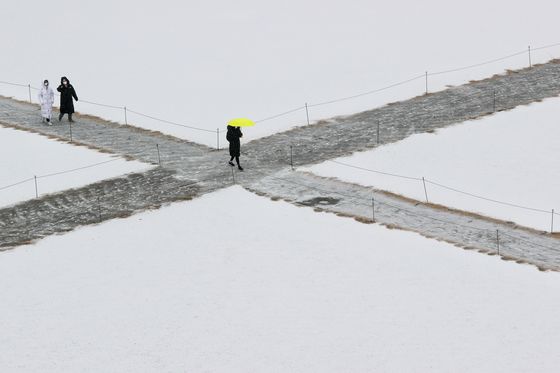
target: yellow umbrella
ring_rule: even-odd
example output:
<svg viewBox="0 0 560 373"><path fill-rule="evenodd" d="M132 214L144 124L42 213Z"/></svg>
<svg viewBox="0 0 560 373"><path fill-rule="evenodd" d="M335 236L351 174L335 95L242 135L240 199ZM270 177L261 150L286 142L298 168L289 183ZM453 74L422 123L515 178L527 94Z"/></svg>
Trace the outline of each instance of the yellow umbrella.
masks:
<svg viewBox="0 0 560 373"><path fill-rule="evenodd" d="M237 118L229 121L228 124L229 126L238 127L248 127L256 125L254 124L256 123L251 120L246 118Z"/></svg>

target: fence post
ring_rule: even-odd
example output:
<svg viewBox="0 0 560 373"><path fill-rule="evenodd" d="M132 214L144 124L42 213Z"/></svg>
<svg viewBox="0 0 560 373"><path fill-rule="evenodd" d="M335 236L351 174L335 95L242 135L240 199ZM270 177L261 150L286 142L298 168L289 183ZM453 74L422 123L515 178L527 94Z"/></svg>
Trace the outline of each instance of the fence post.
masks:
<svg viewBox="0 0 560 373"><path fill-rule="evenodd" d="M125 125L128 125L127 118L127 110L126 106L122 109L124 109L125 123Z"/></svg>
<svg viewBox="0 0 560 373"><path fill-rule="evenodd" d="M28 84L29 101L31 103L32 103L31 88L30 84Z"/></svg>
<svg viewBox="0 0 560 373"><path fill-rule="evenodd" d="M376 222L375 217L375 204L374 193L372 190L372 222L374 223Z"/></svg>
<svg viewBox="0 0 560 373"><path fill-rule="evenodd" d="M310 123L309 118L308 105L309 104L305 103L306 114L307 120L307 125L311 124Z"/></svg>
<svg viewBox="0 0 560 373"><path fill-rule="evenodd" d="M428 93L428 71L426 71L425 74L425 92L427 96Z"/></svg>
<svg viewBox="0 0 560 373"><path fill-rule="evenodd" d="M378 119L377 124L377 144L379 144L380 138L380 122Z"/></svg>
<svg viewBox="0 0 560 373"><path fill-rule="evenodd" d="M219 129L218 127L216 132L217 136L217 150L221 149L220 148L219 143Z"/></svg>
<svg viewBox="0 0 560 373"><path fill-rule="evenodd" d="M36 198L38 198L38 190L37 177L35 174L34 176L35 190L36 194Z"/></svg>
<svg viewBox="0 0 560 373"><path fill-rule="evenodd" d="M499 235L499 231L497 228L496 233L497 249L497 254L500 255L500 246Z"/></svg>
<svg viewBox="0 0 560 373"><path fill-rule="evenodd" d="M293 147L294 146L290 145L290 163L292 171L294 170L293 159Z"/></svg>
<svg viewBox="0 0 560 373"><path fill-rule="evenodd" d="M158 157L158 163L161 167L161 160L160 155L159 144L156 144L157 153Z"/></svg>
<svg viewBox="0 0 560 373"><path fill-rule="evenodd" d="M532 68L531 52L531 47L529 44L528 49L528 53L529 63L529 67Z"/></svg>
<svg viewBox="0 0 560 373"><path fill-rule="evenodd" d="M554 209L552 209L551 220L551 235L554 231L554 213L555 215Z"/></svg>
<svg viewBox="0 0 560 373"><path fill-rule="evenodd" d="M70 142L74 141L73 140L72 127L72 122L67 122L69 123L70 137Z"/></svg>
<svg viewBox="0 0 560 373"><path fill-rule="evenodd" d="M422 180L425 193L426 203L429 203L427 192L426 183L425 184L425 179L426 178L422 177Z"/></svg>

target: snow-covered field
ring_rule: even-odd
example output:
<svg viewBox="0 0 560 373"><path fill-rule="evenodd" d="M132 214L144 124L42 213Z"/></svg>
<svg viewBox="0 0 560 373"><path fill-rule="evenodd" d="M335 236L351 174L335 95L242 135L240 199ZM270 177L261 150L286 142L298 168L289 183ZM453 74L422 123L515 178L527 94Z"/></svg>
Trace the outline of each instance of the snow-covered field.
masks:
<svg viewBox="0 0 560 373"><path fill-rule="evenodd" d="M33 178L37 175L38 192L40 196L45 194L83 186L104 179L115 177L127 173L147 170L151 165L135 161L128 161L123 158L101 153L87 148L50 140L40 135L8 128L0 127L0 157L1 161L0 184L0 194L0 206L4 206L29 199L35 198L35 183ZM76 170L58 175L50 175L69 170ZM5 187L27 180L21 184L6 188ZM80 170L74 169L91 166Z"/></svg>
<svg viewBox="0 0 560 373"><path fill-rule="evenodd" d="M560 321L556 314L560 304L560 275L470 252L408 232L389 230L259 197L236 186L184 203L81 229L62 236L51 236L36 244L0 254L0 297L3 305L0 309L0 372L72 372L81 371L155 372L342 372L401 371L412 372L554 372L559 365Z"/></svg>
<svg viewBox="0 0 560 373"><path fill-rule="evenodd" d="M177 0L151 1L101 0L86 3L67 0L52 2L33 0L24 2L6 1L0 13L0 26L5 52L0 60L0 80L38 86L46 77L56 84L64 74L71 79L81 100L76 110L124 122L124 110L89 105L86 100L122 107L183 124L204 128L212 132L196 131L153 121L128 111L129 122L215 146L215 131L233 117L245 116L258 120L299 107L370 91L421 75L426 71L433 73L480 63L533 48L559 42L557 15L560 11L560 3L548 0L534 0L529 7L523 2L474 0L466 2L397 0L380 4L368 0L326 1L319 0L268 2L253 0L183 1ZM309 108L311 120L359 111L423 93L425 80L421 77L413 82L390 90L335 104ZM429 77L429 87L431 91L500 73L507 69L528 66L528 54L521 55L469 70ZM245 133L247 140L306 123L305 110L300 110L292 114L260 124ZM533 63L543 62L560 55L559 47L532 52ZM27 88L0 84L0 94L28 99Z"/></svg>
<svg viewBox="0 0 560 373"><path fill-rule="evenodd" d="M368 372L372 371L439 372L555 372L560 364L556 346L560 345L560 275L464 250L408 232L390 230L256 196L234 186L190 201L81 229L0 254L0 372L179 372ZM128 122L213 146L217 130L233 117L261 119L310 103L310 120L356 112L424 93L423 75L479 63L535 47L557 43L559 3L545 0L523 3L476 0L468 2L394 0L381 5L367 0L264 2L260 1L100 0L92 2L30 0L2 4L0 23L4 52L0 61L0 80L37 86L47 77L55 86L63 75L69 76L80 98L76 110L123 122L124 110L93 105L89 101L128 108ZM552 100L409 139L337 161L361 167L420 177L486 197L547 210L560 207L556 172L560 149L558 125L560 98ZM34 174L41 195L151 167L28 133L0 127L0 207L35 197ZM428 183L429 200L547 230L551 216L499 205L448 191ZM422 182L385 177L328 162L311 171L424 199ZM429 76L430 92L528 65L528 54L522 54L467 70ZM306 123L305 109L248 128L246 141ZM381 92L327 105L315 104L380 88L418 76L418 80ZM560 57L560 45L532 52L533 64ZM28 88L0 84L0 94L28 100ZM209 130L204 132L166 124L137 115L134 111ZM58 175L46 176L95 164L100 165ZM9 189L1 187L28 180Z"/></svg>
<svg viewBox="0 0 560 373"><path fill-rule="evenodd" d="M560 212L560 179L558 175L558 160L560 156L560 127L557 120L560 116L560 98L553 98L479 120L465 122L459 125L438 130L435 134L418 134L396 143L383 146L377 149L326 162L306 169L319 175L332 177L397 193L419 200L426 200L422 181L391 176L345 166L349 165L367 169L416 178L426 177L428 201L478 213L542 230L551 230L551 209ZM429 181L455 189L502 202L538 209L545 212L534 211L501 204L453 191L434 184ZM556 230L560 229L560 216L556 216L557 223Z"/></svg>

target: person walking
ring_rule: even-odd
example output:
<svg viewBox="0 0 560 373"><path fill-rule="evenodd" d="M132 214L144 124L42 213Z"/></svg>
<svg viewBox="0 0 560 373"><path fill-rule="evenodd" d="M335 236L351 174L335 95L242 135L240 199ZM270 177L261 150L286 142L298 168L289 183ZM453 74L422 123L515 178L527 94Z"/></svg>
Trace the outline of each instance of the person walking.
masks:
<svg viewBox="0 0 560 373"><path fill-rule="evenodd" d="M49 80L44 80L43 84L39 92L38 97L39 102L41 107L41 111L42 121L44 122L46 121L48 125L52 125L51 121L52 113L52 107L54 103L54 93L53 89L49 85Z"/></svg>
<svg viewBox="0 0 560 373"><path fill-rule="evenodd" d="M58 118L60 122L64 114L68 114L68 118L69 122L73 122L72 116L74 112L73 98L78 102L78 98L74 88L70 83L67 77L62 77L60 86L56 89L60 94L60 113Z"/></svg>
<svg viewBox="0 0 560 373"><path fill-rule="evenodd" d="M242 167L239 160L240 154L240 139L243 135L241 131L240 127L236 127L227 125L227 131L226 138L229 143L229 150L231 158L229 162L229 166L235 166L233 162L234 158L236 159L237 166L240 171L244 171Z"/></svg>

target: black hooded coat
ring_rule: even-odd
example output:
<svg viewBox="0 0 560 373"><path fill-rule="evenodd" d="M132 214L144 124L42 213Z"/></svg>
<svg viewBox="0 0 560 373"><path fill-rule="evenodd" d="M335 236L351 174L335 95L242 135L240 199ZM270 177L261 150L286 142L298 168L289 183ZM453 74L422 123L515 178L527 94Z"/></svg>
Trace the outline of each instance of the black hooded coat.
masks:
<svg viewBox="0 0 560 373"><path fill-rule="evenodd" d="M58 92L60 92L60 113L66 114L70 114L74 113L74 107L72 97L78 102L78 98L74 88L70 83L70 82L66 77L62 77L60 86L57 89ZM65 87L62 83L63 80L67 80L68 83Z"/></svg>
<svg viewBox="0 0 560 373"><path fill-rule="evenodd" d="M228 126L227 128L227 132L226 139L228 140L229 144L229 148L230 156L235 157L239 157L240 155L240 139L243 135L240 128L238 127Z"/></svg>

